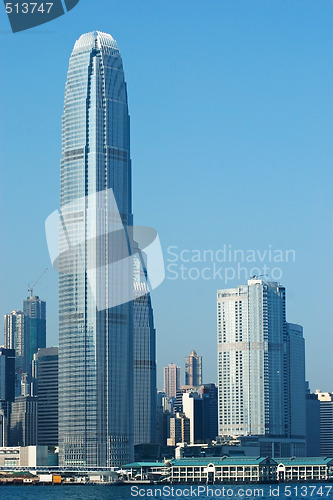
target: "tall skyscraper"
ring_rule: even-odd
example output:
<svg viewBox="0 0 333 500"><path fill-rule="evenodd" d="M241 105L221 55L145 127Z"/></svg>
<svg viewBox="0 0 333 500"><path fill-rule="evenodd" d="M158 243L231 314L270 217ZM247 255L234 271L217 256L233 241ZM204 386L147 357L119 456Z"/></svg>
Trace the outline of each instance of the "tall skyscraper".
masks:
<svg viewBox="0 0 333 500"><path fill-rule="evenodd" d="M16 359L15 368L17 377L16 384L16 396L20 395L20 385L22 374L26 374L29 384L31 380L31 364L34 354L38 349L46 346L46 303L37 296L29 296L23 303L23 311L19 310L15 310L11 313L4 316L4 341L6 349L15 349L15 355Z"/></svg>
<svg viewBox="0 0 333 500"><path fill-rule="evenodd" d="M266 435L285 436L285 363L284 352L285 320L285 289L278 284L255 280L248 280L248 284L233 289L219 290L217 294L218 348L219 421L219 435Z"/></svg>
<svg viewBox="0 0 333 500"><path fill-rule="evenodd" d="M11 404L15 398L15 349L6 349L0 346L0 446L7 446L8 442L9 420L10 416Z"/></svg>
<svg viewBox="0 0 333 500"><path fill-rule="evenodd" d="M132 226L130 141L127 93L121 57L116 42L111 35L95 31L82 35L76 42L70 58L65 94L62 134L61 182L61 211L70 203L73 209L60 217L63 232L60 236L59 286L59 460L62 465L118 466L133 460L133 302L127 302L111 307L113 297L120 294L130 276L118 275L110 279L112 263L121 262L125 250L129 245L128 226ZM110 225L118 215L110 208L111 188L125 231L122 246L117 241L117 232L110 232ZM71 258L64 250L69 240L77 251Z"/></svg>
<svg viewBox="0 0 333 500"><path fill-rule="evenodd" d="M188 386L194 387L202 385L202 357L197 355L196 351L192 350L189 356L185 357L185 385Z"/></svg>
<svg viewBox="0 0 333 500"><path fill-rule="evenodd" d="M31 374L31 364L34 354L37 353L38 349L46 347L46 302L39 299L39 296L30 295L23 303L23 312L25 317L26 329L25 356L25 373L27 373L30 380Z"/></svg>
<svg viewBox="0 0 333 500"><path fill-rule="evenodd" d="M217 294L218 352L219 418L219 435L244 436L257 436L271 439L262 439L261 451L272 456L305 455L305 396L304 341L301 326L286 323L285 288L279 284L258 279L250 279L247 284L233 289L219 290ZM304 415L298 415L298 411L302 411Z"/></svg>
<svg viewBox="0 0 333 500"><path fill-rule="evenodd" d="M165 367L164 368L164 392L168 398L172 397L176 398L177 390L179 390L181 385L181 371L179 367L172 363Z"/></svg>
<svg viewBox="0 0 333 500"><path fill-rule="evenodd" d="M22 372L25 367L25 353L26 331L25 319L23 311L19 310L13 310L12 312L4 316L4 347L7 349L15 349L16 364L16 372Z"/></svg>
<svg viewBox="0 0 333 500"><path fill-rule="evenodd" d="M37 420L37 445L49 445L58 446L58 347L41 348L34 356L34 378L36 381L36 393L38 397Z"/></svg>
<svg viewBox="0 0 333 500"><path fill-rule="evenodd" d="M0 346L0 401L6 401L13 402L15 398L15 353L14 349L7 349Z"/></svg>

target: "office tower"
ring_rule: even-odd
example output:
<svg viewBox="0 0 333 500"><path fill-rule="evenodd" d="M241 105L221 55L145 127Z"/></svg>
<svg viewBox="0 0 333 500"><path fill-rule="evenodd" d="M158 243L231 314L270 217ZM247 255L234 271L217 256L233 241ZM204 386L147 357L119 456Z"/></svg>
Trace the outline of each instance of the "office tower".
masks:
<svg viewBox="0 0 333 500"><path fill-rule="evenodd" d="M197 356L196 351L192 350L189 357L188 355L185 359L185 385L188 386L194 387L202 385L202 357Z"/></svg>
<svg viewBox="0 0 333 500"><path fill-rule="evenodd" d="M11 406L11 402L13 402L15 398L15 349L6 349L0 346L0 446L8 446L8 438L9 422Z"/></svg>
<svg viewBox="0 0 333 500"><path fill-rule="evenodd" d="M23 303L23 311L15 310L11 313L5 315L4 328L5 326L4 337L5 347L9 349L15 349L15 354L16 360L15 364L16 376L16 396L21 395L22 377L26 373L26 382L29 386L31 382L31 363L33 358L33 354L36 353L39 347L45 347L46 343L46 303L37 296L30 296Z"/></svg>
<svg viewBox="0 0 333 500"><path fill-rule="evenodd" d="M318 395L310 392L309 387L307 387L306 392L306 456L311 457L319 457L321 453L320 450L320 403L318 399Z"/></svg>
<svg viewBox="0 0 333 500"><path fill-rule="evenodd" d="M36 381L36 393L38 397L37 424L37 445L49 445L58 446L58 347L41 348L34 356L34 377Z"/></svg>
<svg viewBox="0 0 333 500"><path fill-rule="evenodd" d="M127 228L133 224L131 202L131 169L127 94L121 57L116 42L110 35L96 31L82 35L76 42L70 58L66 85L62 132L61 182L60 190L61 218L62 231L59 238L59 445L59 461L61 465L104 466L119 466L133 461L133 302L122 303L116 300L131 277L120 273L109 279L114 263L122 263L126 247L128 251ZM111 224L119 218L112 204L113 195L125 230L112 233ZM68 242L72 244L73 255L68 250Z"/></svg>
<svg viewBox="0 0 333 500"><path fill-rule="evenodd" d="M197 392L188 392L183 394L183 411L185 415L190 421L190 443L193 444L198 441L204 441L204 421L203 400Z"/></svg>
<svg viewBox="0 0 333 500"><path fill-rule="evenodd" d="M12 403L12 408L10 418L10 446L29 446L37 444L37 397L25 396L27 397L21 396L16 398L14 403Z"/></svg>
<svg viewBox="0 0 333 500"><path fill-rule="evenodd" d="M168 438L170 434L170 419L173 413L172 400L166 398L165 393L161 391L158 391L156 401L157 401L156 412L156 442L162 446L166 446Z"/></svg>
<svg viewBox="0 0 333 500"><path fill-rule="evenodd" d="M250 279L247 284L233 289L219 290L217 294L218 348L219 421L219 435L243 436L248 435L264 435L285 436L286 379L284 350L285 344L285 289L278 284L257 279Z"/></svg>
<svg viewBox="0 0 333 500"><path fill-rule="evenodd" d="M16 362L15 365L16 373L22 373L25 368L25 352L26 332L25 317L23 312L19 310L13 310L12 312L4 316L4 347L7 349L14 349L15 351Z"/></svg>
<svg viewBox="0 0 333 500"><path fill-rule="evenodd" d="M191 436L190 431L191 423L189 418L185 415L177 412L175 415L170 418L170 436L167 440L168 446L175 446L179 443L190 443Z"/></svg>
<svg viewBox="0 0 333 500"><path fill-rule="evenodd" d="M0 346L0 401L6 401L13 402L15 398L15 349L7 349Z"/></svg>
<svg viewBox="0 0 333 500"><path fill-rule="evenodd" d="M37 352L39 348L46 348L46 302L39 299L39 297L31 295L23 303L23 312L25 317L26 329L25 354L25 367L24 372L28 374L29 382L31 379L31 363L33 359L33 355Z"/></svg>
<svg viewBox="0 0 333 500"><path fill-rule="evenodd" d="M183 411L183 394L187 392L187 389L183 387L179 389L177 389L176 394L176 398L172 398L173 406L173 412L174 414L178 412L178 413L182 413Z"/></svg>
<svg viewBox="0 0 333 500"><path fill-rule="evenodd" d="M203 407L204 415L203 420L204 424L204 428L203 432L204 436L204 440L215 440L218 435L218 389L216 385L212 383L208 384L204 384L202 388Z"/></svg>
<svg viewBox="0 0 333 500"><path fill-rule="evenodd" d="M156 354L154 321L150 295L146 286L146 272L144 260L134 259L134 294L135 298L133 301L133 331L134 383L133 391L134 403L134 445L156 442Z"/></svg>
<svg viewBox="0 0 333 500"><path fill-rule="evenodd" d="M172 363L165 367L164 368L164 391L167 397L172 397L176 398L176 392L180 389L181 383L181 376L180 367L178 367Z"/></svg>
<svg viewBox="0 0 333 500"><path fill-rule="evenodd" d="M315 394L317 395L320 405L320 455L327 457L333 457L333 393L321 392L320 390L316 390Z"/></svg>
<svg viewBox="0 0 333 500"><path fill-rule="evenodd" d="M287 323L287 367L289 407L289 433L292 438L304 439L306 435L306 424L305 373L305 341L303 335L303 330L302 326L295 324Z"/></svg>

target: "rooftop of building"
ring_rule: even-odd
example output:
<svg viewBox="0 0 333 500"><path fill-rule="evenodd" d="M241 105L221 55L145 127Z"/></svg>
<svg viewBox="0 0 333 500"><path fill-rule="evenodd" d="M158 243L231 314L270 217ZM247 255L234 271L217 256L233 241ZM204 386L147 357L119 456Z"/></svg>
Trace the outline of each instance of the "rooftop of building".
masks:
<svg viewBox="0 0 333 500"><path fill-rule="evenodd" d="M93 48L110 48L118 51L118 47L116 41L110 34L99 31L93 31L81 35L75 44L74 49L75 52L92 49Z"/></svg>
<svg viewBox="0 0 333 500"><path fill-rule="evenodd" d="M163 462L136 462L127 464L121 468L126 469L146 468L155 467L162 467L171 465L178 467L187 467L206 466L210 464L225 466L254 466L262 464L264 462L277 465L293 466L310 466L317 465L322 466L329 465L333 465L333 458L327 457L296 457L282 458L256 457L241 456L237 457L231 457L226 456L222 457L211 457L189 458L173 459Z"/></svg>

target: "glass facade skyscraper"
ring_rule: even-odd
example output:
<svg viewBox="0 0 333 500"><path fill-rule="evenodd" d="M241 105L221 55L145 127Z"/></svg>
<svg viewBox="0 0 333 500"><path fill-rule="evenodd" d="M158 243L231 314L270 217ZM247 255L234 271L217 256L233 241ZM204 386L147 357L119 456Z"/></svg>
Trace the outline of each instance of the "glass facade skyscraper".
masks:
<svg viewBox="0 0 333 500"><path fill-rule="evenodd" d="M61 232L59 242L59 426L60 465L117 466L133 461L133 303L129 301L109 308L110 301L132 277L122 275L110 277L110 262L120 261L126 246L130 246L127 227L132 225L129 120L126 86L121 58L116 42L109 34L93 32L83 35L77 40L70 58L66 87L62 131L61 184L61 209L71 204L71 210L60 216ZM112 189L126 237L120 242L110 230L110 224L118 216L110 208L110 191ZM69 240L78 250L70 257L70 266L64 249Z"/></svg>
<svg viewBox="0 0 333 500"><path fill-rule="evenodd" d="M156 357L155 334L153 312L150 295L147 290L145 262L144 264L144 254L141 259L137 258L134 262L134 292L137 296L133 301L133 344L134 366L134 444L156 443ZM143 295L142 296L142 292L147 292Z"/></svg>

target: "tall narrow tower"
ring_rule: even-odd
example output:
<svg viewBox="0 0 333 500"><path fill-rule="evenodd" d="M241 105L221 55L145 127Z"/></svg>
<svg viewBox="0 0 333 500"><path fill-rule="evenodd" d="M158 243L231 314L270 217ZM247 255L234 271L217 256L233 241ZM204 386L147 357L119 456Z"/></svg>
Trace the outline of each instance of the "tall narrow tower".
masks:
<svg viewBox="0 0 333 500"><path fill-rule="evenodd" d="M185 385L194 387L202 385L202 357L197 355L196 351L192 350L189 356L185 357Z"/></svg>
<svg viewBox="0 0 333 500"><path fill-rule="evenodd" d="M110 34L92 32L83 35L77 40L70 58L66 87L62 131L61 184L61 206L60 227L62 231L59 241L60 256L59 273L59 433L60 461L61 465L116 466L132 461L133 455L133 303L112 299L121 294L126 280L130 281L130 277L114 272L110 278L110 268L114 262L121 262L125 247L129 245L127 227L132 225L129 120L126 86L121 57L116 43ZM126 237L120 243L115 232L110 232L110 223L119 217ZM63 251L68 242L75 243L76 252L71 255ZM118 208L118 214L110 206L110 190Z"/></svg>

